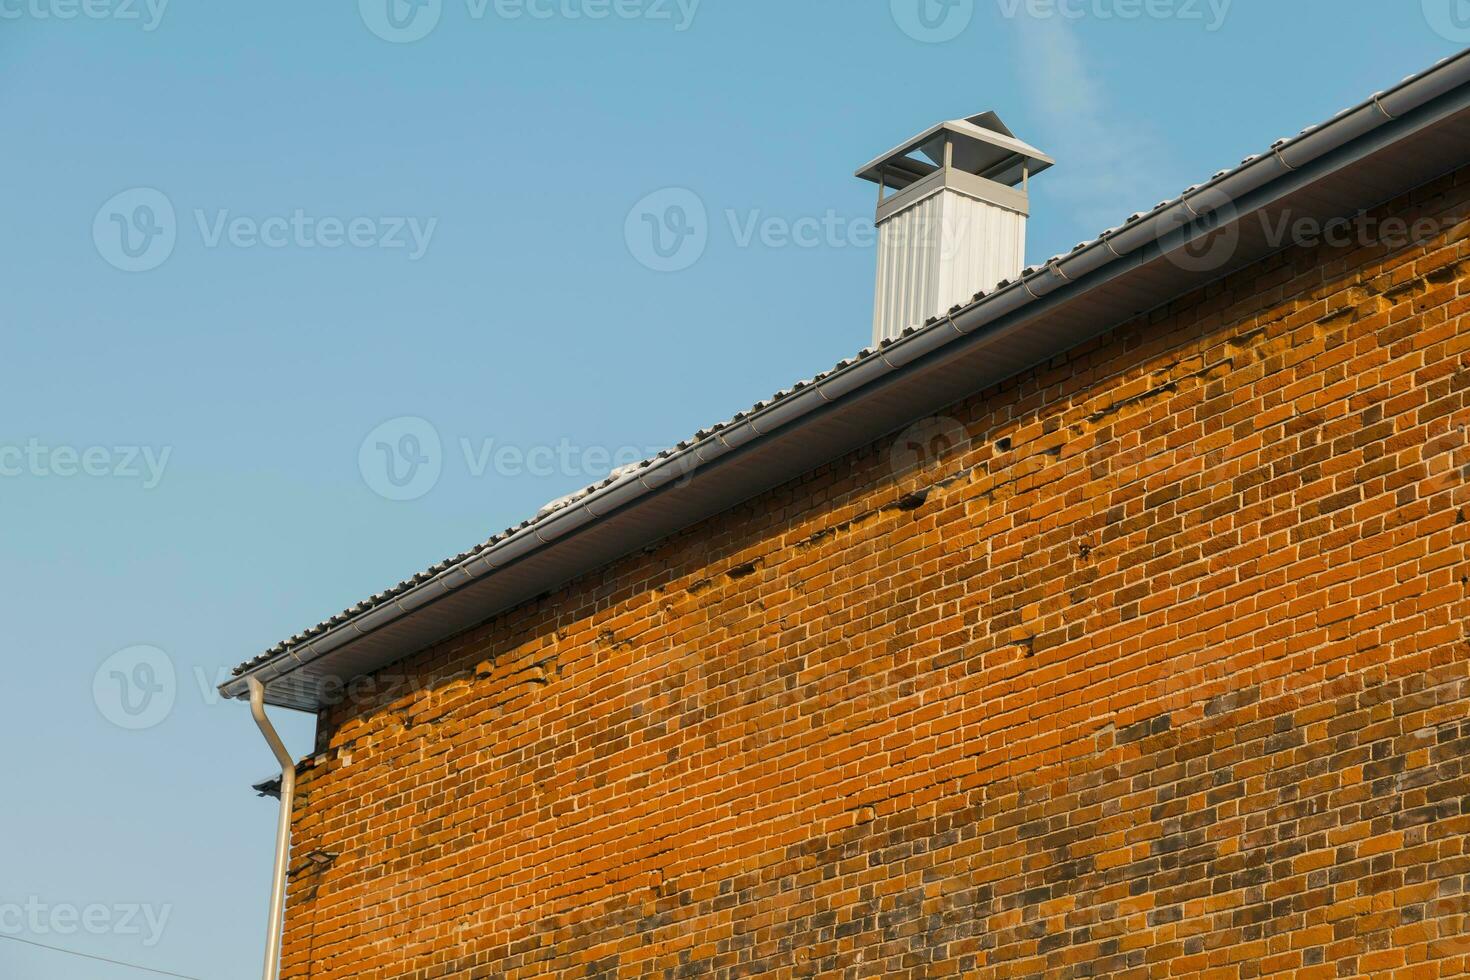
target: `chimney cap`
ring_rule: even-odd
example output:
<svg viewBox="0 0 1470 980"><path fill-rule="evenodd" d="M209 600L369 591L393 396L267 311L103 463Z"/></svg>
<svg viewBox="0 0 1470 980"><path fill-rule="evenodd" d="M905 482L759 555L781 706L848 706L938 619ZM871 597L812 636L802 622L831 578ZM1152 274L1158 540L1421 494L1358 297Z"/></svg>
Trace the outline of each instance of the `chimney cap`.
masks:
<svg viewBox="0 0 1470 980"><path fill-rule="evenodd" d="M953 164L955 168L1009 186L1021 183L1026 172L1033 175L1055 164L1052 158L1016 137L995 112L989 111L965 118L938 123L858 170L857 177L900 190L943 167L945 138L953 141Z"/></svg>

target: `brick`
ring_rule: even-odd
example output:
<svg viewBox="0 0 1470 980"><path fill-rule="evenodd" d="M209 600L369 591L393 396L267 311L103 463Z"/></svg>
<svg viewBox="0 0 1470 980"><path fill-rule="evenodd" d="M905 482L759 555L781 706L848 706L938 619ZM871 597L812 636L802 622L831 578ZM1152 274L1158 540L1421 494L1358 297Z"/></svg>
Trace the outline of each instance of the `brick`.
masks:
<svg viewBox="0 0 1470 980"><path fill-rule="evenodd" d="M302 771L292 850L339 855L291 878L283 974L287 978L901 976L1441 977L1466 975L1470 813L1469 501L1461 468L1434 439L1470 424L1466 226L1445 238L1397 250L1283 251L945 410L974 439L929 470L892 473L889 437L384 670L319 717L318 753ZM1377 216L1470 209L1470 168L1379 209Z"/></svg>

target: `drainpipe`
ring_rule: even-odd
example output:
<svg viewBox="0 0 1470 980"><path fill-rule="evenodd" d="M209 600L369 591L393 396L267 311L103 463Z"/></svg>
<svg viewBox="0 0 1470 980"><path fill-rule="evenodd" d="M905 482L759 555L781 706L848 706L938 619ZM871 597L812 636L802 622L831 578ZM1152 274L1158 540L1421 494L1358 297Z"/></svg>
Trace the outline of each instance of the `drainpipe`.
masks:
<svg viewBox="0 0 1470 980"><path fill-rule="evenodd" d="M263 974L263 980L278 980L279 975L284 913L284 897L289 853L290 831L296 774L294 762L264 710L265 686L254 676L247 679L252 716L279 763L281 767L280 804L276 838L269 922Z"/></svg>

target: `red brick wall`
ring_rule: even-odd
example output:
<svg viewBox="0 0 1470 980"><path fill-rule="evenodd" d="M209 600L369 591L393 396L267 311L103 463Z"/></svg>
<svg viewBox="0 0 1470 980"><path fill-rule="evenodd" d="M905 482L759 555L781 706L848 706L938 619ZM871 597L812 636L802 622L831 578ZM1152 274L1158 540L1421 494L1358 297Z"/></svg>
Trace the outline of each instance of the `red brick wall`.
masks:
<svg viewBox="0 0 1470 980"><path fill-rule="evenodd" d="M303 775L294 847L340 853L333 865L292 880L285 976L983 976L1470 976L1470 633L1470 480L1470 332L1463 328L1470 172L1421 190L1384 213L1439 220L1441 237L1423 247L1289 250L886 440L387 671L322 718L321 753Z"/></svg>

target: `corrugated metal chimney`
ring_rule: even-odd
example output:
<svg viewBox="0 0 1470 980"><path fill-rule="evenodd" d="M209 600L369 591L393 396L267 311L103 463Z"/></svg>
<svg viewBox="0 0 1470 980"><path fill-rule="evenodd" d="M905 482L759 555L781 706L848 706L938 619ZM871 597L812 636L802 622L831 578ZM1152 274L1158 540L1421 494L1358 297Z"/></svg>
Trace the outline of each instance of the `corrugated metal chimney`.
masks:
<svg viewBox="0 0 1470 980"><path fill-rule="evenodd" d="M878 183L878 263L875 300L874 343L899 335L906 327L918 325L1006 279L1014 279L1024 267L1028 178L1055 163L1049 156L1016 138L993 111L938 124L860 169L856 176Z"/></svg>

